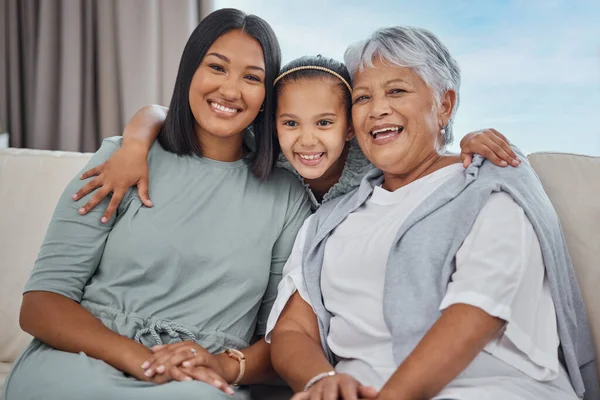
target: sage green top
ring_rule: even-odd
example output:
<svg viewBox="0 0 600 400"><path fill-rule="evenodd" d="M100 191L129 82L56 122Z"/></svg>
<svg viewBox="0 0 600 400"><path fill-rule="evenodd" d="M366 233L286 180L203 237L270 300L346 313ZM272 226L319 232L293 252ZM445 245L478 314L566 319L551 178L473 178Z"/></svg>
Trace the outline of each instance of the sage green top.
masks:
<svg viewBox="0 0 600 400"><path fill-rule="evenodd" d="M283 266L289 255L298 230L310 213L310 206L302 184L288 171L276 168L269 179L263 182L253 176L246 160L226 163L195 156L181 156L165 151L156 141L149 154L149 190L154 206L148 209L142 205L135 188L129 191L119 206L117 214L106 224L101 224L100 219L108 203L108 198L88 215L80 216L77 211L89 198L75 202L70 198L85 182L73 178L59 201L38 258L25 291L47 291L61 294L78 302L112 330L149 346L183 340L193 340L214 354L228 347L243 348L248 346L254 334L263 334L269 311L276 296ZM52 374L52 360L56 358L55 368L65 370L64 362L34 341L17 362L7 381L7 400L29 398L27 382L35 382L43 374ZM122 144L119 137L106 139L86 168L98 165L108 159ZM69 398L70 386L58 383L54 389L46 387L47 398ZM67 380L90 380L96 372L86 373L86 366L78 366Z"/></svg>

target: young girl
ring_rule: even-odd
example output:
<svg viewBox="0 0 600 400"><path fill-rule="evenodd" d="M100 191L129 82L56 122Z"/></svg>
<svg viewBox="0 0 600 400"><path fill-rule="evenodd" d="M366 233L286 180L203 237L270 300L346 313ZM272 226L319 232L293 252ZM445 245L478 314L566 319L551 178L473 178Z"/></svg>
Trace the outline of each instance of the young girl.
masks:
<svg viewBox="0 0 600 400"><path fill-rule="evenodd" d="M264 20L233 9L222 9L206 17L193 32L183 52L171 104L162 131L149 153L150 184L155 202L153 209L146 208L131 190L117 210L117 217L101 223L99 213L79 216L70 196L81 187L80 179L73 179L58 203L39 256L25 290L20 318L21 327L35 338L15 363L4 387L4 400L65 399L120 399L141 400L230 398L234 393L229 384L253 384L272 375L269 347L263 339L254 342L254 335L264 333L264 326L274 298L281 270L290 253L298 230L311 211L301 184L289 172L271 169L275 155L271 113L275 112L271 87L280 67L280 52L274 32ZM121 138L109 138L89 162L88 168L102 164L121 146ZM256 145L253 153L243 146L243 136L248 125L254 129ZM248 389L240 388L235 393L236 398L251 398Z"/></svg>
<svg viewBox="0 0 600 400"><path fill-rule="evenodd" d="M354 137L351 119L351 95L350 76L344 64L332 59L318 56L297 58L283 68L274 85L276 108L274 115L277 136L282 150L276 165L294 173L304 184L310 199L313 211L323 202L349 192L358 186L363 176L373 167L362 153ZM123 137L123 146L105 163L84 173L82 179L98 175L74 195L73 199L77 200L98 188L90 200L79 211L84 215L112 192L112 199L101 220L107 221L132 185L137 185L140 197L146 206L151 207L147 185L148 176L147 153L162 127L167 109L160 106L148 106L139 111L127 125ZM493 128L467 134L461 142L461 154L465 167L469 165L472 155L478 152L498 166L519 166L519 161L506 138Z"/></svg>

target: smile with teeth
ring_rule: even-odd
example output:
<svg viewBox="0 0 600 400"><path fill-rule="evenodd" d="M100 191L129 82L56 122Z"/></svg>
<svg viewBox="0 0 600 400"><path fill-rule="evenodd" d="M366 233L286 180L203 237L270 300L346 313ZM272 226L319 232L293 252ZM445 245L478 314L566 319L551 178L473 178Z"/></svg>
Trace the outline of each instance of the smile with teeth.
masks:
<svg viewBox="0 0 600 400"><path fill-rule="evenodd" d="M395 126L393 127L388 127L375 130L371 131L370 134L374 139L390 137L398 133L402 132L404 128L401 126Z"/></svg>
<svg viewBox="0 0 600 400"><path fill-rule="evenodd" d="M241 111L238 109L234 109L226 107L215 102L211 102L213 101L209 102L211 106L212 107L217 110L223 112L234 114L235 114Z"/></svg>
<svg viewBox="0 0 600 400"><path fill-rule="evenodd" d="M321 158L324 154L325 153L307 154L299 154L298 152L298 156L303 159L306 160L316 160Z"/></svg>

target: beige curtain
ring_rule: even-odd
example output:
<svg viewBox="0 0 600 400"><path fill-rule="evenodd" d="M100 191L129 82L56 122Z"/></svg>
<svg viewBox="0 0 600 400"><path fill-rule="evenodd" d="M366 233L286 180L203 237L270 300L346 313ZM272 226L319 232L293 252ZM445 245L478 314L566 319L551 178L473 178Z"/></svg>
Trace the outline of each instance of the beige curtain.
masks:
<svg viewBox="0 0 600 400"><path fill-rule="evenodd" d="M95 151L104 137L120 134L127 120L143 105L155 103L167 105L170 98L181 54L188 37L201 18L212 9L211 1L195 0L0 0L0 126L10 133L10 146L75 151Z"/></svg>

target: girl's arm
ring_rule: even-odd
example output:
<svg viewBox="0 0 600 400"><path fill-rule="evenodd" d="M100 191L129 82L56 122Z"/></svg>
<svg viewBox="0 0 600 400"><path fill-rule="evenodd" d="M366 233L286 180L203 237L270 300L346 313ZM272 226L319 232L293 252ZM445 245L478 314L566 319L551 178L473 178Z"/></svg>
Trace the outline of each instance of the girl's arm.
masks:
<svg viewBox="0 0 600 400"><path fill-rule="evenodd" d="M469 133L463 137L460 143L461 151L460 155L465 169L470 165L474 154L479 154L489 160L496 165L503 167L509 165L516 167L520 164L520 160L511 147L511 145L504 135L494 129L486 129Z"/></svg>
<svg viewBox="0 0 600 400"><path fill-rule="evenodd" d="M105 162L93 168L87 170L80 178L85 179L94 177L73 195L73 200L78 200L90 193L96 191L89 201L81 207L80 214L84 215L94 208L105 198L112 193L112 198L101 219L101 223L106 223L112 216L130 187L137 185L139 197L146 207L153 207L148 195L148 154L151 147L158 135L165 121L168 109L159 105L150 105L139 110L126 125L123 135L123 143L121 148L115 152L113 156Z"/></svg>

